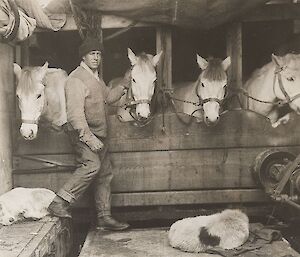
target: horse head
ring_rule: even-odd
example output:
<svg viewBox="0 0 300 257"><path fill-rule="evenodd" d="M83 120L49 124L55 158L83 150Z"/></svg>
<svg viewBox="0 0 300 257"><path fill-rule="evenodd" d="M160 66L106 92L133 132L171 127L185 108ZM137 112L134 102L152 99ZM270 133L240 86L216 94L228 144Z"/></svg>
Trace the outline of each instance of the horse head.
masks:
<svg viewBox="0 0 300 257"><path fill-rule="evenodd" d="M142 53L140 55L136 55L129 47L128 50L128 57L131 63L131 85L130 89L131 91L136 113L135 114L138 120L143 119L147 119L150 115L150 104L153 94L154 94L155 84L157 77L155 68L159 61L161 56L162 52L154 56L150 54Z"/></svg>
<svg viewBox="0 0 300 257"><path fill-rule="evenodd" d="M14 71L16 78L17 84L16 93L18 100L19 108L21 112L21 116L22 122L20 129L21 135L27 140L31 140L36 138L38 129L38 122L43 111L45 103L45 96L44 85L43 80L47 72L48 66L47 62L41 67L27 67L23 69L18 65L14 63Z"/></svg>
<svg viewBox="0 0 300 257"><path fill-rule="evenodd" d="M226 70L227 70L231 63L230 56L223 60L216 58L211 58L207 60L198 55L197 56L197 62L202 71L198 79L197 83L196 92L203 106L203 118L206 125L210 126L216 124L218 121L220 113L220 106L222 101L225 97L226 92L227 78Z"/></svg>
<svg viewBox="0 0 300 257"><path fill-rule="evenodd" d="M283 103L287 103L297 114L300 114L300 84L299 86L300 78L300 55L288 54L282 57L272 54L272 61L275 67L275 76L273 88L273 91L276 97L276 98L280 99Z"/></svg>

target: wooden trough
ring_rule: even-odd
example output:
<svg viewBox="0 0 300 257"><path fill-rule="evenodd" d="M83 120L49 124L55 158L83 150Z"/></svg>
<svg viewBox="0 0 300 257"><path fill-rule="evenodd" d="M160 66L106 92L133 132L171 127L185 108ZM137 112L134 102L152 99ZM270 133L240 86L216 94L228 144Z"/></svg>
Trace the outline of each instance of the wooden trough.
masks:
<svg viewBox="0 0 300 257"><path fill-rule="evenodd" d="M48 257L52 256L59 257L69 257L72 250L73 235L71 222L67 220L55 218L46 217L38 221L28 221L15 224L8 226L2 226L0 229L0 257Z"/></svg>

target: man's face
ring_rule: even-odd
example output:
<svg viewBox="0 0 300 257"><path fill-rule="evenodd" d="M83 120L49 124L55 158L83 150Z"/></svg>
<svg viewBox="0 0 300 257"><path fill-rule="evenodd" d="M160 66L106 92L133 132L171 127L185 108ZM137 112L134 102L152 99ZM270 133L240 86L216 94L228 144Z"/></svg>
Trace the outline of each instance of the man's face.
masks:
<svg viewBox="0 0 300 257"><path fill-rule="evenodd" d="M99 51L92 51L88 53L82 58L84 62L90 69L94 70L98 69L98 68L100 64L101 56L101 52Z"/></svg>

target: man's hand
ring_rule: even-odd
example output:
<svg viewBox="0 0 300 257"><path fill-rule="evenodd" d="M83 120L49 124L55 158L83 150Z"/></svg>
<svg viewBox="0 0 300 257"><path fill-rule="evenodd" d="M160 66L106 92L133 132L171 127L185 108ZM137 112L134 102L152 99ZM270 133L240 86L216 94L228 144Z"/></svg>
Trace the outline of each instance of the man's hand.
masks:
<svg viewBox="0 0 300 257"><path fill-rule="evenodd" d="M128 89L130 87L131 79L131 72L130 70L126 72L122 80L121 81L121 86L125 87L124 88L124 89Z"/></svg>
<svg viewBox="0 0 300 257"><path fill-rule="evenodd" d="M94 152L100 151L103 147L104 145L101 140L99 140L95 135L94 137L87 141L86 143L90 149Z"/></svg>

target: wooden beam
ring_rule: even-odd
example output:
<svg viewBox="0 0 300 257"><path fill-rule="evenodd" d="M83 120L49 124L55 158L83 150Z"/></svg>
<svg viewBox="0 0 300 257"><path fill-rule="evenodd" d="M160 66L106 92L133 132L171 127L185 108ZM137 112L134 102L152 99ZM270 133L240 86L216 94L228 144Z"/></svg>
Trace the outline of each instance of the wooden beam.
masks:
<svg viewBox="0 0 300 257"><path fill-rule="evenodd" d="M162 27L161 28L157 28L156 41L156 45L157 53L158 53L163 50L163 54L157 68L158 72L158 79L157 81L159 88L165 88L172 89L172 33L170 28Z"/></svg>
<svg viewBox="0 0 300 257"><path fill-rule="evenodd" d="M231 66L230 64L228 75L229 73L229 84L232 89L242 87L242 27L241 23L233 23L228 27L227 36L227 55L231 57Z"/></svg>
<svg viewBox="0 0 300 257"><path fill-rule="evenodd" d="M129 19L112 15L103 15L102 18L102 29L111 29L122 28L130 26L134 21ZM67 14L66 21L65 25L59 30L62 31L73 31L77 30L77 27L73 17L71 14ZM149 23L144 23L140 22L135 25L135 27L148 27L152 25ZM41 32L50 31L43 29L39 28L34 31L36 32Z"/></svg>
<svg viewBox="0 0 300 257"><path fill-rule="evenodd" d="M30 56L29 49L29 40L31 39L28 39L24 41L21 44L21 67L29 66L29 60Z"/></svg>
<svg viewBox="0 0 300 257"><path fill-rule="evenodd" d="M287 20L299 19L300 15L300 4L268 4L254 10L247 15L244 15L241 20L241 21L245 22L266 21Z"/></svg>
<svg viewBox="0 0 300 257"><path fill-rule="evenodd" d="M300 32L300 19L297 19L293 21L293 33L295 34L299 34Z"/></svg>
<svg viewBox="0 0 300 257"><path fill-rule="evenodd" d="M210 190L188 191L169 191L163 192L127 193L113 194L112 199L112 204L114 207L127 206L150 206L161 205L194 204L208 204L215 203L213 204L228 203L238 203L255 202L255 203L268 201L268 197L266 195L262 190L258 189L230 189L226 190Z"/></svg>
<svg viewBox="0 0 300 257"><path fill-rule="evenodd" d="M0 43L0 105L0 195L6 192L12 188L12 123L11 118L14 110L13 106L14 88L13 67L14 49L12 45Z"/></svg>

